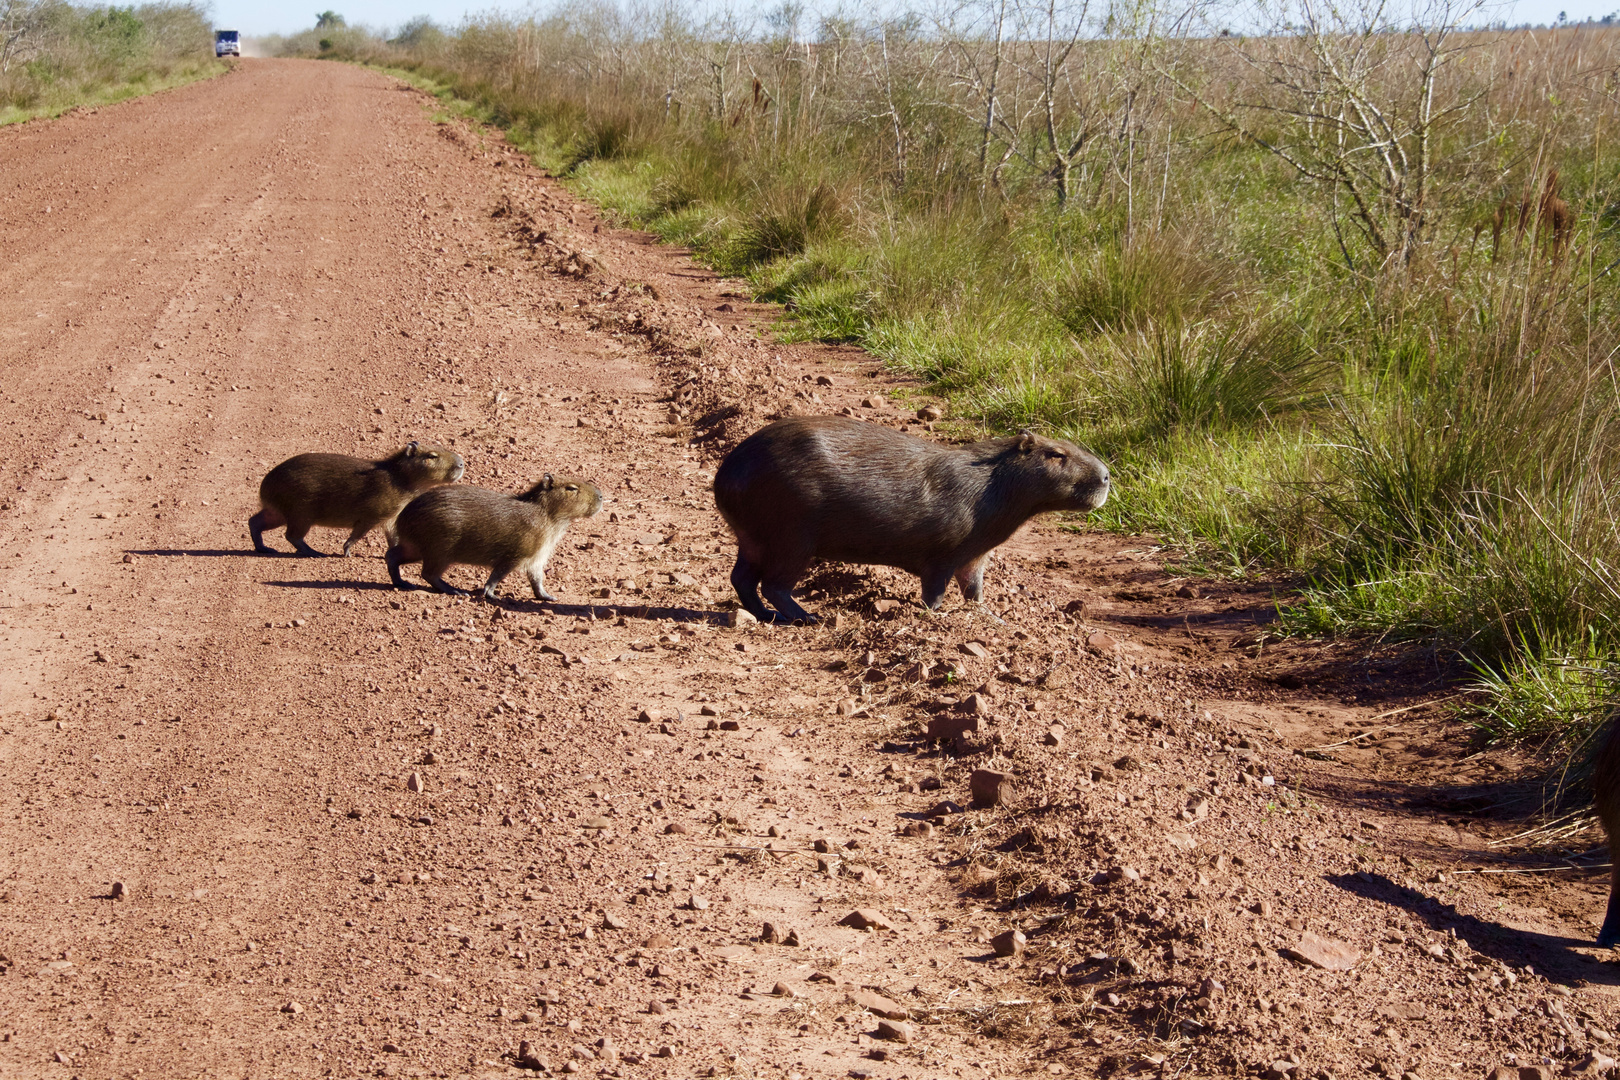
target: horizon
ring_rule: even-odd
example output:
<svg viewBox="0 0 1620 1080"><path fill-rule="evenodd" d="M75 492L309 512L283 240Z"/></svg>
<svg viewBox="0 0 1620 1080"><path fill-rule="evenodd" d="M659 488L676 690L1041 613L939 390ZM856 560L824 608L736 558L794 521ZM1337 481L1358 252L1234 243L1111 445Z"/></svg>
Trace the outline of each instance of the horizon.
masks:
<svg viewBox="0 0 1620 1080"><path fill-rule="evenodd" d="M347 25L391 35L412 18L425 16L449 31L473 17L500 12L512 14L545 10L537 5L480 5L475 7L452 0L419 0L408 8L381 0L362 0L352 3L325 0L333 11L343 16ZM1478 14L1491 10L1492 18L1471 23L1469 28L1483 30L1505 26L1510 29L1543 28L1598 22L1620 14L1620 0L1516 0L1506 3L1485 5ZM306 10L314 5L295 6L276 0L219 0L213 6L215 28L234 29L251 38L291 35L315 28L315 12ZM694 10L705 5L693 4Z"/></svg>

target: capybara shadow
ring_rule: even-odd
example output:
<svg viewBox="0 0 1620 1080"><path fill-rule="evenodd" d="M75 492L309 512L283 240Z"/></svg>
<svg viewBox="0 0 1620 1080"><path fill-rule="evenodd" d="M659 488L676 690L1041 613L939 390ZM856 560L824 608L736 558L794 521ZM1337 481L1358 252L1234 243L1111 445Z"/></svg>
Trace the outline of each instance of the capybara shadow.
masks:
<svg viewBox="0 0 1620 1080"><path fill-rule="evenodd" d="M788 418L754 432L728 454L715 474L716 505L738 540L738 554L731 578L742 605L758 619L814 620L793 598L793 589L814 559L895 567L921 577L923 604L936 610L953 578L967 600L980 600L986 556L1034 515L1055 510L1093 511L1106 501L1110 482L1107 465L1071 443L1026 433L955 447L942 445L844 416ZM763 606L760 591L777 614Z"/></svg>
<svg viewBox="0 0 1620 1080"><path fill-rule="evenodd" d="M265 476L260 486L261 510L250 518L248 524L256 553L276 554L263 540L263 531L285 526L285 537L301 556L321 556L304 539L313 526L350 529L342 554L347 557L355 543L373 529L382 526L391 546L395 542L394 520L411 499L425 490L461 479L465 461L452 450L413 441L390 457L376 461L335 454L303 453L280 463Z"/></svg>

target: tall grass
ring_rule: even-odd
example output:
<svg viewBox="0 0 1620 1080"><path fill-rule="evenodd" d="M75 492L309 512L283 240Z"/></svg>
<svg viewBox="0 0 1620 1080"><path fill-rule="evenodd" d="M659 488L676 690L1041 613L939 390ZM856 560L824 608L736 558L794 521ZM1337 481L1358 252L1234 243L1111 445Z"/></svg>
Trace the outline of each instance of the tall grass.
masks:
<svg viewBox="0 0 1620 1080"><path fill-rule="evenodd" d="M195 3L161 2L128 7L84 7L48 0L16 0L1 7L10 18L0 26L0 125L57 113L76 106L104 104L222 72L226 67L214 58L211 25L203 6Z"/></svg>
<svg viewBox="0 0 1620 1080"><path fill-rule="evenodd" d="M681 244L785 306L784 337L857 342L949 397L965 428L1038 427L1089 445L1112 461L1119 488L1100 518L1116 528L1158 531L1211 574L1289 570L1309 584L1284 624L1298 633L1352 633L1416 639L1463 656L1492 692L1479 720L1495 735L1583 739L1611 697L1620 638L1615 472L1620 431L1620 235L1620 158L1613 152L1620 31L1599 27L1485 33L1429 24L1339 27L1316 44L1371 41L1335 79L1308 79L1311 54L1298 32L1223 39L1204 22L1175 37L1151 5L1109 6L1099 21L1063 24L1057 6L1012 3L958 6L953 15L793 24L790 8L748 25L734 15L701 24L579 4L536 18L481 17L417 43L366 38L316 51L413 68L465 101L606 210ZM1384 166L1342 153L1359 133L1343 125L1350 99L1380 105L1391 126Z"/></svg>

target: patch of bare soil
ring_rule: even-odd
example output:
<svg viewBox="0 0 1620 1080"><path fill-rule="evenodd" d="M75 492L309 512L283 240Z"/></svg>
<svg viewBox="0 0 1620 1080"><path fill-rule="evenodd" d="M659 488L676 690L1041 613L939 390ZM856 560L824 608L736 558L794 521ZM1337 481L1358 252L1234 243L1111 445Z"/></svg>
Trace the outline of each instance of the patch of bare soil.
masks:
<svg viewBox="0 0 1620 1080"><path fill-rule="evenodd" d="M1590 950L1605 890L1597 872L1471 873L1548 866L1547 834L1514 840L1513 783L1530 763L1478 751L1447 710L1457 676L1423 655L1268 640L1277 587L1178 578L1152 540L1066 531L1080 522L1035 522L994 557L984 604L920 611L915 580L885 569L819 567L802 590L817 627L729 627L731 546L707 489L722 451L773 415L844 411L920 433L918 393L854 350L772 344L773 312L645 236L614 230L487 132L430 122L426 99L377 74L337 64L247 61L228 77L86 115L0 131L11 187L0 196L0 332L10 364L0 450L0 987L0 1073L21 1076L507 1076L1004 1077L1032 1075L1480 1076L1499 1065L1560 1069L1612 1049L1615 969ZM314 448L382 456L413 437L452 444L468 458L467 482L516 491L547 470L594 476L610 497L602 515L576 523L551 566L552 605L509 583L498 605L388 589L379 536L348 560L253 557L244 527L266 468Z"/></svg>

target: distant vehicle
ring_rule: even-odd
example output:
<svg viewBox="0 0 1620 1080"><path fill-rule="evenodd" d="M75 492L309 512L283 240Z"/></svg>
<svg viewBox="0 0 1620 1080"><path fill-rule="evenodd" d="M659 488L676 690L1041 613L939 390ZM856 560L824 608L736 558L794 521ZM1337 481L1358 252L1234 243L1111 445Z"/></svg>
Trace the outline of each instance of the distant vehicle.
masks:
<svg viewBox="0 0 1620 1080"><path fill-rule="evenodd" d="M215 34L215 44L216 58L228 55L237 57L241 56L240 45L240 36L238 30L217 30Z"/></svg>

